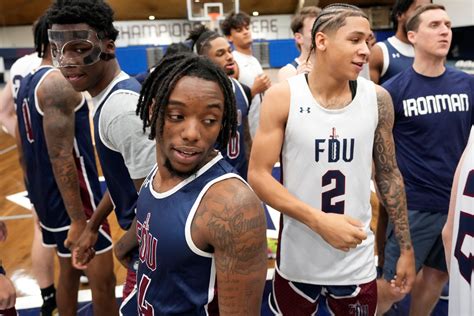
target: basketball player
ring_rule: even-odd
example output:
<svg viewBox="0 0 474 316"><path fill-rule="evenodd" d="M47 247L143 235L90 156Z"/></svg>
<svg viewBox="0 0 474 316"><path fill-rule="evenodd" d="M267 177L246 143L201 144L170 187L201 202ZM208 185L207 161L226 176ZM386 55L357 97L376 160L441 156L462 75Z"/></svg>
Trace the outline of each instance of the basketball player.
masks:
<svg viewBox="0 0 474 316"><path fill-rule="evenodd" d="M369 60L370 70L370 77L373 82L381 84L400 72L410 67L413 63L414 51L412 46L407 37L407 31L405 27L406 22L416 9L423 5L431 3L431 0L396 0L392 8L391 14L391 18L396 35L390 37L385 41L376 43L371 51L371 55Z"/></svg>
<svg viewBox="0 0 474 316"><path fill-rule="evenodd" d="M83 95L73 90L58 70L52 67L50 49L46 48L39 68L25 77L21 83L17 96L16 105L19 132L28 188L28 195L38 215L42 231L44 246L55 247L58 255L60 270L58 283L57 300L58 311L62 315L75 315L77 311L77 294L81 272L73 268L69 248L78 239L101 197L101 195L90 132L88 107ZM115 279L113 272L112 247L108 225L103 227L94 249L98 254L86 271L93 294L93 308L96 315L117 314L114 291ZM47 36L48 24L44 15L38 23L43 37Z"/></svg>
<svg viewBox="0 0 474 316"><path fill-rule="evenodd" d="M5 274L5 270L3 268L2 261L0 257L0 315L11 316L16 316L17 314L15 309L16 293L15 288L12 282L7 278ZM7 236L7 228L4 221L0 221L0 242L6 241Z"/></svg>
<svg viewBox="0 0 474 316"><path fill-rule="evenodd" d="M17 119L15 109L16 96L20 86L21 80L40 65L41 59L48 44L47 35L41 33L41 29L35 21L33 28L33 32L35 45L35 52L24 56L15 61L10 70L10 78L4 88L0 97L0 121L7 133L16 138L18 149L18 154L21 155L21 142L16 134L17 126ZM31 251L32 267L33 274L40 288L43 303L41 307L41 316L51 316L56 308L56 291L54 285L54 249L42 246L42 234L37 215L33 208L32 212L34 220L34 231L32 247Z"/></svg>
<svg viewBox="0 0 474 316"><path fill-rule="evenodd" d="M140 119L136 116L135 111L141 86L137 81L122 71L115 57L115 42L118 32L113 25L113 11L109 5L102 1L74 0L57 1L48 12L50 26L49 37L54 55L53 60L71 86L77 91L89 91L95 108L93 116L95 135L95 143L108 191L99 208L87 225L83 235L76 246L74 258L77 267L84 267L94 254L90 247L96 240L100 224L111 211L113 203L118 222L122 229L127 230L133 225L138 188L154 164L155 144L143 133ZM130 293L135 283L135 273L138 256L138 249L129 249L129 237L135 238L135 234L125 234L115 245L115 252L119 251L119 258L123 259L124 253L129 254L127 280L124 289L124 297Z"/></svg>
<svg viewBox="0 0 474 316"><path fill-rule="evenodd" d="M406 187L408 214L416 261L416 270L419 274L411 293L410 315L429 315L435 305L448 278L441 235L441 230L445 224L448 210L451 187L456 166L467 143L469 132L474 120L474 113L471 106L474 102L474 81L472 76L457 70L445 67L445 60L452 40L451 21L443 6L428 4L417 9L406 23L408 38L414 47L415 54L413 66L400 73L388 81L384 85L391 95L394 103L395 121L393 131L397 159ZM382 279L378 281L379 297L379 310L382 314L396 301L400 300L405 296L391 291L389 280L393 278L399 254L398 246L389 222Z"/></svg>
<svg viewBox="0 0 474 316"><path fill-rule="evenodd" d="M442 234L445 251L446 261L449 272L449 289L450 293L449 304L449 315L474 315L474 292L472 286L472 273L474 270L474 263L472 256L474 229L473 219L474 209L474 127L471 127L471 131L468 143L456 170L454 178L447 221L443 229Z"/></svg>
<svg viewBox="0 0 474 316"><path fill-rule="evenodd" d="M370 229L371 210L370 201L370 182L373 159L377 171L375 180L380 189L381 196L396 227L396 234L402 250L393 284L401 292L409 292L415 277L413 252L408 227L403 180L396 164L392 135L393 109L390 97L384 89L358 75L369 56L368 42L371 31L367 16L357 7L345 3L326 6L315 21L312 31L312 49L315 55L313 67L310 73L294 76L272 88L266 93L262 108L260 126L254 141L249 166L249 180L256 193L266 203L282 213L276 268L269 303L273 312L279 315L312 315L316 313L321 295L326 295L329 311L336 315L374 315L377 302L376 274L374 260L374 237ZM274 179L271 172L275 163L281 157L283 184Z"/></svg>
<svg viewBox="0 0 474 316"><path fill-rule="evenodd" d="M224 71L229 77L231 81L235 98L237 113L237 131L235 137L231 137L230 141L222 153L224 157L237 171L242 178L246 179L248 170L248 161L250 153L251 143L251 139L248 122L249 100L251 100L250 89L231 77L235 71L235 64L232 53L232 49L227 40L216 32L211 31L204 26L199 26L191 31L188 39L192 40L197 53L205 56Z"/></svg>
<svg viewBox="0 0 474 316"><path fill-rule="evenodd" d="M264 73L259 61L252 55L252 34L250 28L250 19L249 15L241 11L238 13L233 12L227 16L221 25L222 32L234 46L233 56L237 65L235 77L239 82L251 87L252 100L249 112L249 119L250 131L253 138L255 134L258 126L260 106L263 92L271 86L270 78Z"/></svg>
<svg viewBox="0 0 474 316"><path fill-rule="evenodd" d="M473 256L469 252L473 249L472 236L474 236L472 220L472 216L474 213L474 164L474 127L471 127L471 131L468 143L456 170L451 193L450 205L447 220L442 232L443 241L445 249L446 262L449 270L450 286L449 315L472 315L474 312L474 292L472 288L472 271L474 271L474 262L469 259ZM455 248L451 249L454 243Z"/></svg>
<svg viewBox="0 0 474 316"><path fill-rule="evenodd" d="M301 54L290 63L283 67L278 72L278 81L281 82L291 77L300 73L309 72L312 66L309 56L309 52L311 48L311 33L312 27L317 16L321 10L319 7L313 6L310 6L301 8L300 12L293 17L290 26L293 33L296 44Z"/></svg>
<svg viewBox="0 0 474 316"><path fill-rule="evenodd" d="M5 131L12 136L15 137L16 125L16 117L14 105L17 91L22 78L26 76L30 72L38 67L41 62L41 58L38 57L36 52L24 56L15 61L10 69L10 80L8 80L2 92L0 100L0 122L4 128Z"/></svg>
<svg viewBox="0 0 474 316"><path fill-rule="evenodd" d="M150 138L156 139L157 166L151 172L141 188L137 206L137 234L140 245L140 260L137 278L138 286L138 304L141 315L181 314L186 315L213 315L217 313L229 315L259 315L266 273L266 228L265 217L261 203L243 179L231 171L232 167L215 148L216 144L221 148L225 147L231 135L235 135L237 124L235 104L231 84L224 72L206 58L190 54L178 54L164 59L158 65L144 85L137 110L144 123L144 127L150 127ZM218 302L214 287L217 286Z"/></svg>

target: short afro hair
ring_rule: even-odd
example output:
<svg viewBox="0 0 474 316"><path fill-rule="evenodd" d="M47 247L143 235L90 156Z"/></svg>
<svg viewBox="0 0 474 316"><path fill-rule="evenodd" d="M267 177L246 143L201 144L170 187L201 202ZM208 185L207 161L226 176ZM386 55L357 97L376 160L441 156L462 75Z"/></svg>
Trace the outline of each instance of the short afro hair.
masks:
<svg viewBox="0 0 474 316"><path fill-rule="evenodd" d="M105 2L101 0L56 0L47 13L49 24L75 24L84 23L88 25L96 31L100 39L106 38L115 41L119 32L113 25L113 20L114 12L110 6Z"/></svg>

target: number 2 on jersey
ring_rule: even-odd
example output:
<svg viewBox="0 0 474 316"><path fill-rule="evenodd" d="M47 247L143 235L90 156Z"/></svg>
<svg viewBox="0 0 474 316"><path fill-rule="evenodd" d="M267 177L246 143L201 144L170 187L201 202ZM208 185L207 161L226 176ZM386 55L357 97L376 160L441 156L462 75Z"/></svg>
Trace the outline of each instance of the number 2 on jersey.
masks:
<svg viewBox="0 0 474 316"><path fill-rule="evenodd" d="M322 193L321 204L321 208L323 212L329 213L333 213L344 214L345 204L344 200L333 202L334 198L341 197L345 194L345 175L341 171L337 170L330 170L324 174L322 178L322 186L324 187L330 185L334 179L335 187Z"/></svg>

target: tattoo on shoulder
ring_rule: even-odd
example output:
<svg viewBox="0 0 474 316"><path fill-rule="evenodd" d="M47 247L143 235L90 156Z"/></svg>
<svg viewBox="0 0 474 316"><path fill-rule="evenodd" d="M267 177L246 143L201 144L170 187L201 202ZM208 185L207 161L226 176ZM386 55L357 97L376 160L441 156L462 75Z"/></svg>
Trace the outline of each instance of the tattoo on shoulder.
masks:
<svg viewBox="0 0 474 316"><path fill-rule="evenodd" d="M207 213L207 218L206 226L208 230L215 249L219 249L226 254L216 261L216 267L225 273L250 274L260 269L260 262L266 262L265 243L266 222L262 207L257 199L248 198L248 193L243 191L241 187L234 181L227 181L225 185L221 186L222 190L210 194L201 207L203 207L203 213Z"/></svg>

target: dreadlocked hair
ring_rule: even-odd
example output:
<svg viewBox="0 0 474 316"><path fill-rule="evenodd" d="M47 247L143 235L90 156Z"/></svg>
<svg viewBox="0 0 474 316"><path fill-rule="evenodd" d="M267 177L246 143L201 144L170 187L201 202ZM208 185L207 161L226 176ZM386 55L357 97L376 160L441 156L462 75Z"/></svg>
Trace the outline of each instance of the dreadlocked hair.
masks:
<svg viewBox="0 0 474 316"><path fill-rule="evenodd" d="M189 53L180 53L163 58L147 78L142 87L139 98L136 112L143 121L143 132L150 126L149 140L155 139L158 126L159 137L163 134L165 115L164 115L169 102L169 98L177 83L180 79L186 76L195 77L215 82L220 86L224 96L224 108L222 126L216 144L216 148L220 150L224 149L228 142L231 136L235 136L237 125L237 114L232 85L226 74L216 65L204 57Z"/></svg>
<svg viewBox="0 0 474 316"><path fill-rule="evenodd" d="M347 17L362 17L368 19L367 15L359 8L353 5L342 3L336 3L327 6L322 10L316 19L314 23L312 28L311 39L311 48L309 56L316 48L315 37L318 32L322 32L326 33L334 31L340 28L345 25L345 21Z"/></svg>
<svg viewBox="0 0 474 316"><path fill-rule="evenodd" d="M49 26L47 22L47 18L46 14L43 14L34 24L33 30L35 50L37 53L38 57L42 58L45 56L47 48L49 44L48 34L48 30Z"/></svg>
<svg viewBox="0 0 474 316"><path fill-rule="evenodd" d="M204 25L200 25L195 28L191 30L187 39L192 41L192 48L195 48L198 55L204 55L210 47L210 42L213 40L222 36L216 32L210 30Z"/></svg>
<svg viewBox="0 0 474 316"><path fill-rule="evenodd" d="M115 41L119 32L113 25L113 20L114 12L110 6L105 2L101 0L56 0L47 12L49 24L74 24L85 23L94 29L101 40L106 38Z"/></svg>

